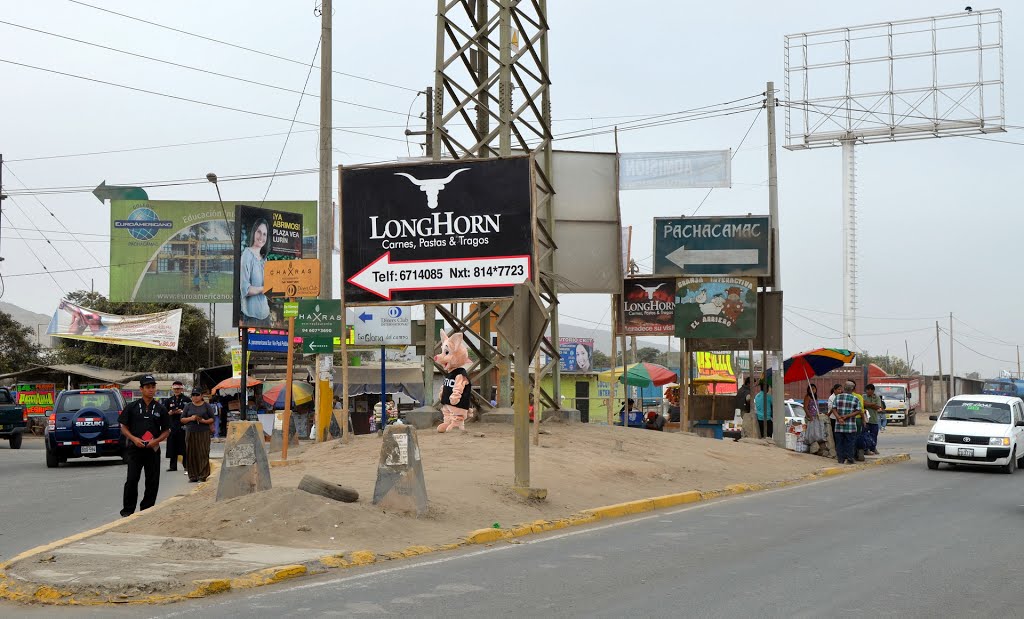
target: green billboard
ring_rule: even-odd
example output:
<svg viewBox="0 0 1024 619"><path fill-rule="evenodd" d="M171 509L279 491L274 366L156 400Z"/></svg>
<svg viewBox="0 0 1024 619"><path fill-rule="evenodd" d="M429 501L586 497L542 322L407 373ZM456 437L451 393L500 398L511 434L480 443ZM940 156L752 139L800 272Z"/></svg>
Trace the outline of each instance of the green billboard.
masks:
<svg viewBox="0 0 1024 619"><path fill-rule="evenodd" d="M111 200L110 300L120 302L190 302L197 303L232 302L234 295L234 223L235 207L241 205L302 214L302 258L315 258L317 254L317 201L273 201L245 203L206 201Z"/></svg>

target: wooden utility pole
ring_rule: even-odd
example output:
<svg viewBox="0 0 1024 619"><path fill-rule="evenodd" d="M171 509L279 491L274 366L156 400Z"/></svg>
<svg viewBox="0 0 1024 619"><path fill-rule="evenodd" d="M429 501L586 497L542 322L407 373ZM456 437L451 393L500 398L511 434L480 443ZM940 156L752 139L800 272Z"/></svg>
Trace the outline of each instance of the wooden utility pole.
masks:
<svg viewBox="0 0 1024 619"><path fill-rule="evenodd" d="M690 383L689 379L690 373L689 354L687 342L686 338L680 338L680 373L679 377L680 393L680 422L679 431L684 432L688 431L690 424L690 406L691 402L690 393Z"/></svg>
<svg viewBox="0 0 1024 619"><path fill-rule="evenodd" d="M320 104L318 228L318 255L320 259L320 294L327 299L333 299L333 251L335 235L334 220L334 205L332 191L333 160L332 55L332 23L333 15L332 0L321 0L321 43ZM333 368L334 362L332 349L331 354L316 354L316 364L315 418L317 430L316 438L319 443L327 439L333 406ZM343 285L340 296L344 297ZM343 303L342 320L345 316ZM343 386L347 391L347 382Z"/></svg>
<svg viewBox="0 0 1024 619"><path fill-rule="evenodd" d="M610 427L614 424L614 404L616 393L617 375L616 371L618 357L616 332L618 321L617 313L618 312L616 295L611 295L611 313L612 323L610 331L611 333L611 363L612 373L607 404L607 422Z"/></svg>
<svg viewBox="0 0 1024 619"><path fill-rule="evenodd" d="M516 377L514 381L514 485L518 488L530 488L529 438L529 397L530 389L529 378L530 348L529 333L530 311L530 292L527 286L522 284L514 286L514 298L512 308L516 326L515 351Z"/></svg>
<svg viewBox="0 0 1024 619"><path fill-rule="evenodd" d="M936 321L936 340L938 364L939 384L939 389L940 397L946 391L943 387L942 360L940 330L938 321Z"/></svg>
<svg viewBox="0 0 1024 619"><path fill-rule="evenodd" d="M954 369L954 359L953 320L953 315L950 311L949 326L949 368L950 372L949 391L948 397L950 398L956 395L956 381Z"/></svg>
<svg viewBox="0 0 1024 619"><path fill-rule="evenodd" d="M287 460L291 415L293 368L294 355L295 317L288 317L288 340L285 385L285 397L282 435L283 439L282 444L282 452L281 456L282 460ZM294 302L294 299L289 299L290 302Z"/></svg>

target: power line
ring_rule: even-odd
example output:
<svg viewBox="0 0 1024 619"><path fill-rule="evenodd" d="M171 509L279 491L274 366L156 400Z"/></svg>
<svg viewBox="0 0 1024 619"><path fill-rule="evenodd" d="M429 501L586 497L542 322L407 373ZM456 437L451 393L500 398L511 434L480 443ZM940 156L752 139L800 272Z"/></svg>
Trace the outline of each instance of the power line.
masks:
<svg viewBox="0 0 1024 619"><path fill-rule="evenodd" d="M70 2L99 11L104 12L159 28L207 41L287 62L305 67L307 63L290 58L218 39L136 17L76 0L67 0ZM334 70L333 73L339 75L376 84L413 92L417 90L396 84L340 71Z"/></svg>
<svg viewBox="0 0 1024 619"><path fill-rule="evenodd" d="M806 334L816 338L824 339L837 340L842 338L842 336L833 336L821 335L813 333L805 329L798 325L787 317L783 316L783 319L790 325Z"/></svg>
<svg viewBox="0 0 1024 619"><path fill-rule="evenodd" d="M885 320L912 321L946 319L949 315L935 316L905 317L896 317L888 316L884 317L874 316L864 316L857 313L857 319ZM839 316L845 315L838 312L832 312L815 308L810 308L793 305L786 303L786 309L794 309L823 314Z"/></svg>
<svg viewBox="0 0 1024 619"><path fill-rule="evenodd" d="M319 98L318 94L307 93L281 86L206 69L199 67L150 56L47 31L7 21L0 20L0 24L22 29L37 33L125 55L175 67L258 86L314 98ZM401 116L402 112L346 100L332 98L332 101L342 104Z"/></svg>
<svg viewBox="0 0 1024 619"><path fill-rule="evenodd" d="M731 162L737 154L759 118L762 107L755 116L753 120L741 139L736 150L733 151L730 157ZM714 189L714 187L711 187L693 212L691 216L695 216L705 202L709 197Z"/></svg>
<svg viewBox="0 0 1024 619"><path fill-rule="evenodd" d="M35 275L44 274L48 275L57 287L59 289L66 294L66 292L60 284L52 271L47 268L45 264L28 243L24 243L26 247L43 269L43 271L35 274ZM9 223L13 224L13 223L8 215L2 211L0 211L0 216L6 218ZM18 277L17 273L13 275L9 274L5 277ZM19 231L18 235L21 236Z"/></svg>
<svg viewBox="0 0 1024 619"><path fill-rule="evenodd" d="M110 233L93 233L67 230L63 231L53 230L42 230L35 228L28 228L13 226L7 226L10 229L25 231L34 230L32 231L62 234L72 234L80 236L100 236L110 238ZM55 240L71 240L69 239L52 239Z"/></svg>
<svg viewBox="0 0 1024 619"><path fill-rule="evenodd" d="M8 197L22 215L24 217L34 226L35 224L33 218L28 215L24 208L15 200L13 196L8 195ZM72 267L70 261L65 257L63 253L55 248L45 236L40 233L53 250L58 256L68 267ZM78 276L84 285L86 283L80 274ZM19 231L18 235L19 237L23 236ZM10 223L10 216L6 215L9 221ZM29 246L26 241L26 246ZM41 259L39 264L42 264Z"/></svg>
<svg viewBox="0 0 1024 619"><path fill-rule="evenodd" d="M642 125L636 125L624 127L619 127L619 133L623 132L665 126L734 115L760 110L762 106L753 106L747 105L701 113L674 119L657 121ZM602 130L572 135L573 132L552 136L554 140L565 141L614 133L614 129Z"/></svg>
<svg viewBox="0 0 1024 619"><path fill-rule="evenodd" d="M950 336L953 342L959 344L963 347L979 356L995 361L1003 363L1012 364L1016 361L1001 359L980 352L968 346L955 337ZM950 335L947 330L940 327L940 331L947 336Z"/></svg>
<svg viewBox="0 0 1024 619"><path fill-rule="evenodd" d="M104 243L109 244L111 239L85 239L83 240L72 238L51 239L46 237L12 237L4 235L0 238L7 239L20 238L18 239L25 241L44 241L48 243L66 242L79 243Z"/></svg>
<svg viewBox="0 0 1024 619"><path fill-rule="evenodd" d="M138 92L196 104L223 110L236 112L259 117L288 122L292 121L287 118L265 113L190 98L141 88L61 71L0 58L0 62L44 72L50 73ZM385 140L399 142L404 140L384 136L349 130L340 130L353 134ZM310 126L318 126L317 123L302 121L294 121L300 124Z"/></svg>
<svg viewBox="0 0 1024 619"><path fill-rule="evenodd" d="M261 209L268 195L278 171L289 141L298 114L301 107L304 95L313 69L313 65L319 52L322 41L322 36L318 42L306 76L302 91L299 98L287 133L272 174L267 185L266 191L260 204ZM226 216L225 223L227 223Z"/></svg>

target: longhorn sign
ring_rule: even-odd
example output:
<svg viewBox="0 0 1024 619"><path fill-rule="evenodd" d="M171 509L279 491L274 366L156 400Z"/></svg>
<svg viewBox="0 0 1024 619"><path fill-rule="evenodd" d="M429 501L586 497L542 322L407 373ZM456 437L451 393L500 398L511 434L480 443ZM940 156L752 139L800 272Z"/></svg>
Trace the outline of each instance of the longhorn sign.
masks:
<svg viewBox="0 0 1024 619"><path fill-rule="evenodd" d="M425 193L427 197L427 207L434 210L438 205L438 197L441 190L458 174L470 168L463 168L455 171L445 178L439 179L418 179L407 173L395 173L395 175L407 177L411 182L419 187L421 192Z"/></svg>

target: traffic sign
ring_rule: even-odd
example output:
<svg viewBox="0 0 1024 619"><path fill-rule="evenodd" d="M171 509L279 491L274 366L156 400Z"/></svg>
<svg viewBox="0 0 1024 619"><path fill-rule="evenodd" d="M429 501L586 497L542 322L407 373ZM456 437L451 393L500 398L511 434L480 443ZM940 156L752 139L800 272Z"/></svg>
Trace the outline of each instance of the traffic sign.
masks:
<svg viewBox="0 0 1024 619"><path fill-rule="evenodd" d="M353 322L354 332L354 345L359 346L405 346L412 345L411 328L411 308L398 306L373 307L353 308L355 318Z"/></svg>
<svg viewBox="0 0 1024 619"><path fill-rule="evenodd" d="M342 170L342 191L344 267L343 282L345 298L351 303L368 304L387 302L406 303L511 297L514 285L530 280L533 268L533 197L532 158L528 156L482 160L347 168Z"/></svg>
<svg viewBox="0 0 1024 619"><path fill-rule="evenodd" d="M654 218L654 270L657 275L683 274L692 275L747 276L770 276L770 249L771 229L769 216L726 216L718 217Z"/></svg>
<svg viewBox="0 0 1024 619"><path fill-rule="evenodd" d="M298 313L295 323L295 335L303 338L303 352L310 353L333 353L333 338L341 336L341 313L340 300L318 299L298 300Z"/></svg>

